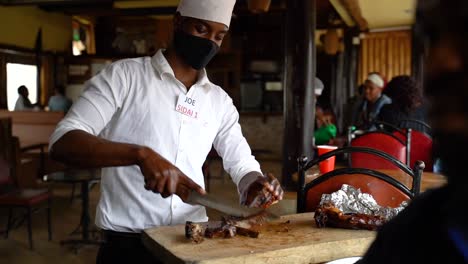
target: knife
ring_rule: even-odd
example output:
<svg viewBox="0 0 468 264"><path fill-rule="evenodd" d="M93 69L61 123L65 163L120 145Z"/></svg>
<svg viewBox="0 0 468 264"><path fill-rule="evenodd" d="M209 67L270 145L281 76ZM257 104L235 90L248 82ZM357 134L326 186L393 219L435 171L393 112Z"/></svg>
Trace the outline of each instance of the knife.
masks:
<svg viewBox="0 0 468 264"><path fill-rule="evenodd" d="M187 200L187 203L194 204L202 205L213 209L228 215L237 217L246 218L251 216L260 215L268 220L268 221L278 219L281 217L264 209L256 208L250 208L248 207L230 203L228 201L220 199L212 194L208 193L204 195L202 195L195 191L191 191Z"/></svg>

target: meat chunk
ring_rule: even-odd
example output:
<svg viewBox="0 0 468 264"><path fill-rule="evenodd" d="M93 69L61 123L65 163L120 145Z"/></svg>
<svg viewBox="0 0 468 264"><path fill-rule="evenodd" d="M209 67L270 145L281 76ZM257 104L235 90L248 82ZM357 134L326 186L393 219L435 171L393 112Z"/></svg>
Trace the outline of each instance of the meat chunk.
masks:
<svg viewBox="0 0 468 264"><path fill-rule="evenodd" d="M237 235L245 236L253 238L258 238L260 234L258 231L252 230L245 228L237 226L234 227L236 227Z"/></svg>
<svg viewBox="0 0 468 264"><path fill-rule="evenodd" d="M187 221L185 227L185 234L186 238L197 244L203 242L204 238L230 238L234 237L238 235L244 236L252 238L258 238L261 233L248 227L241 226L244 222L240 221L239 223L231 218L224 218L223 221L215 221L211 222L195 223Z"/></svg>
<svg viewBox="0 0 468 264"><path fill-rule="evenodd" d="M234 237L237 233L236 227L232 225L224 223L221 227L211 228L206 228L204 235L208 238L230 238Z"/></svg>
<svg viewBox="0 0 468 264"><path fill-rule="evenodd" d="M317 227L321 228L326 226L350 229L358 229L377 230L381 226L387 221L384 217L380 216L369 215L363 214L345 214L337 208L331 203L325 203L318 207L316 211L314 216Z"/></svg>
<svg viewBox="0 0 468 264"><path fill-rule="evenodd" d="M190 221L187 221L185 227L185 236L193 242L198 244L199 243L203 242L204 238L203 237L204 231L204 227L202 224L198 223L194 223Z"/></svg>
<svg viewBox="0 0 468 264"><path fill-rule="evenodd" d="M233 225L237 227L240 227L248 229L252 229L258 228L258 227L263 225L266 221L266 219L265 215L261 212L260 213L252 216L246 217L244 218L231 216L227 217L223 217L223 222Z"/></svg>
<svg viewBox="0 0 468 264"><path fill-rule="evenodd" d="M254 200L253 205L255 207L260 207L264 209L268 208L269 207L274 204L278 203L278 200L267 191L268 190L262 189L257 193L257 197L261 197L257 200Z"/></svg>

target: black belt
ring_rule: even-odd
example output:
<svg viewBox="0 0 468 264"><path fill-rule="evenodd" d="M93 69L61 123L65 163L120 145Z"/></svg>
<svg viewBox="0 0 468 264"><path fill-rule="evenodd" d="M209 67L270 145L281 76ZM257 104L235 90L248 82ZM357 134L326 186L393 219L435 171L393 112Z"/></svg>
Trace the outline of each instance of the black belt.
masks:
<svg viewBox="0 0 468 264"><path fill-rule="evenodd" d="M148 263L152 264L161 263L144 247L142 239L142 233L119 232L108 230L102 230L102 233L104 242L101 246L98 255L96 263L102 264L117 263L138 263L143 264Z"/></svg>
<svg viewBox="0 0 468 264"><path fill-rule="evenodd" d="M121 232L114 231L110 230L103 230L104 241L109 242L123 240L136 240L140 241L141 239L141 233Z"/></svg>

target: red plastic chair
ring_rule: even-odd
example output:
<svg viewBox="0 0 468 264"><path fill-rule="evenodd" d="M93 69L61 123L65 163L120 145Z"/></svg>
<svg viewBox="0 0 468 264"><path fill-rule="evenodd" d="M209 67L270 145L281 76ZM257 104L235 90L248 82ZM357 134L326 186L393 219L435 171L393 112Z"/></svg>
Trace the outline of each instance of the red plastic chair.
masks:
<svg viewBox="0 0 468 264"><path fill-rule="evenodd" d="M406 164L408 164L406 151L407 153L406 143L392 134L380 131L376 131L372 132L368 132L359 136L351 141L351 147L366 147L382 151L390 155L396 159ZM352 153L350 156L350 163L352 167L356 167L374 169L395 169L395 165L379 157L378 157L363 153Z"/></svg>
<svg viewBox="0 0 468 264"><path fill-rule="evenodd" d="M410 161L410 164L412 164L418 160L425 161L423 162L426 164L425 171L433 172L433 157L432 153L433 143L432 137L420 131L412 130L411 133ZM400 133L395 131L393 134L402 140L406 138Z"/></svg>

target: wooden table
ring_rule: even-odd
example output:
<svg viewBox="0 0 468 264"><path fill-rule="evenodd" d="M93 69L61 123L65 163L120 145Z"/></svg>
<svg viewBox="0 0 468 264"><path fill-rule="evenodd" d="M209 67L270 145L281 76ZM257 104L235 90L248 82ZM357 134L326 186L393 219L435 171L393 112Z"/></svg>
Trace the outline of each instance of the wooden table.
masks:
<svg viewBox="0 0 468 264"><path fill-rule="evenodd" d="M317 228L312 213L282 216L279 221L263 225L260 237L256 239L239 236L229 239L207 239L199 244L194 244L184 237L184 225L159 227L145 230L143 236L144 245L159 259L166 263L201 263L205 264L220 263L320 263L346 257L362 256L374 239L376 233L372 231L328 228ZM289 232L284 230L284 226L288 226ZM289 220L289 224L279 225Z"/></svg>
<svg viewBox="0 0 468 264"><path fill-rule="evenodd" d="M70 239L60 241L61 245L72 245L72 246L76 253L80 247L84 245L100 245L101 241L95 238L89 236L97 232L92 223L89 211L89 182L98 182L101 178L101 171L98 169L94 169L74 170L70 169L65 171L55 172L44 176L42 180L51 182L72 183L72 184L81 183L81 196L82 204L80 222L78 226L70 235L81 235L81 239Z"/></svg>
<svg viewBox="0 0 468 264"><path fill-rule="evenodd" d="M421 182L421 192L423 192L429 189L440 187L446 184L447 183L447 179L444 175L431 172L423 172ZM406 186L411 187L411 181L412 181L410 176L399 170L378 170L392 177L406 185Z"/></svg>

